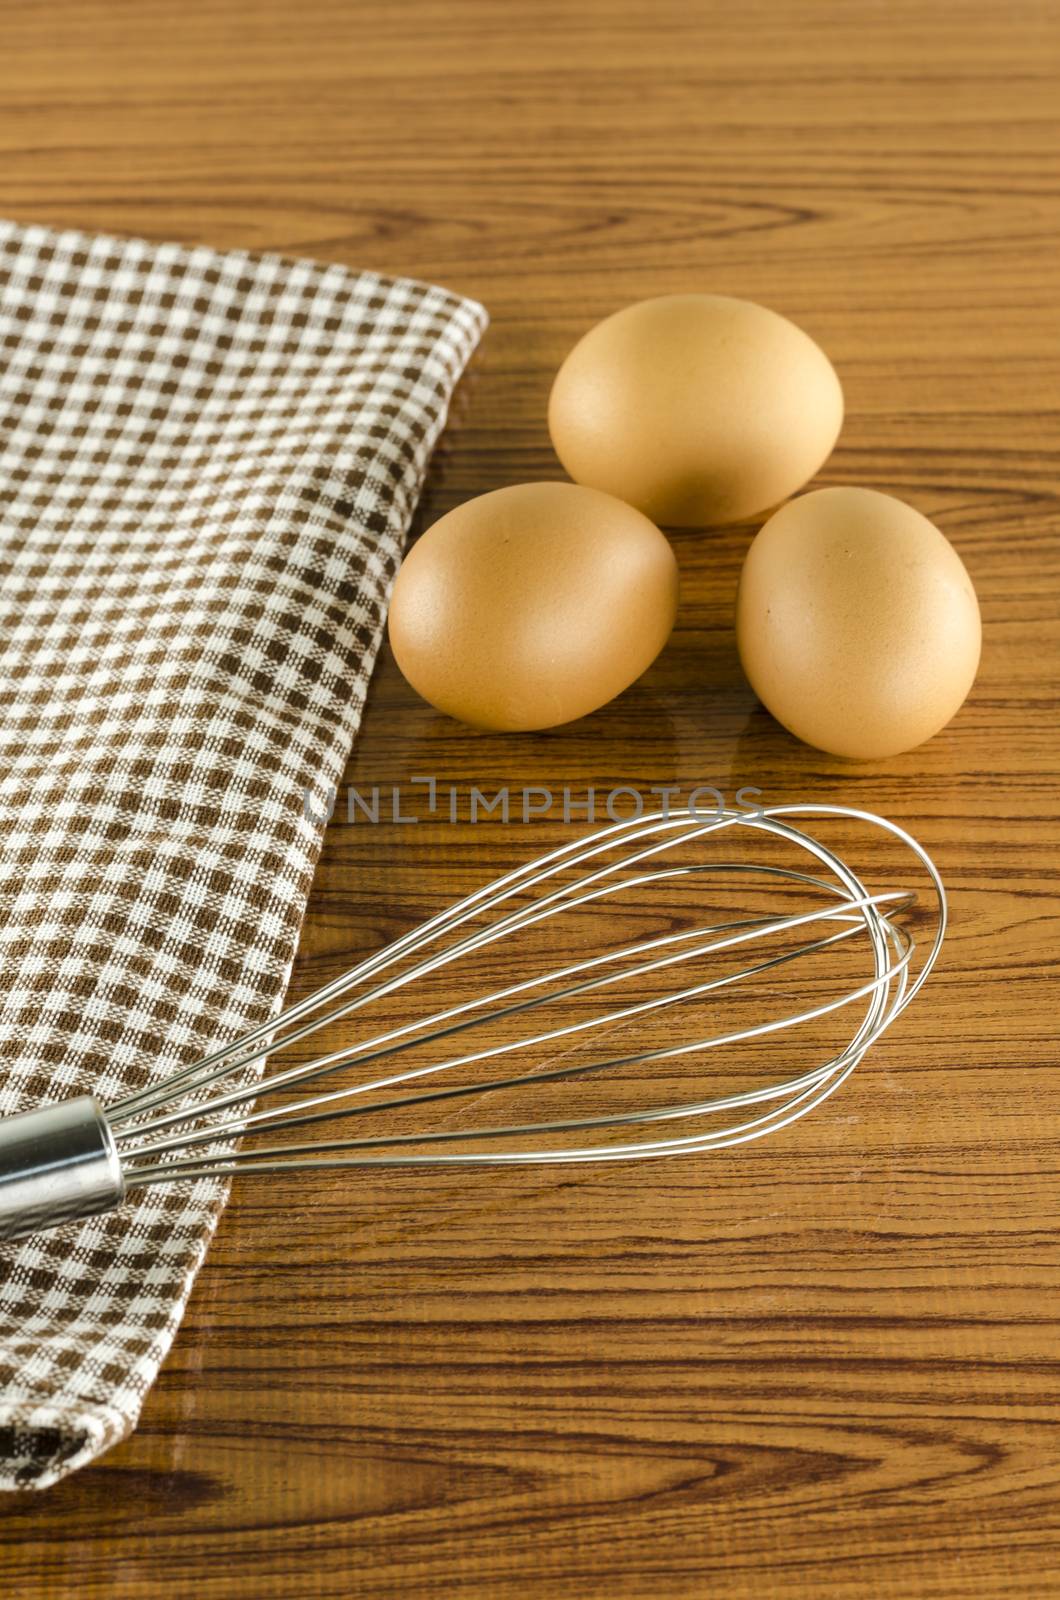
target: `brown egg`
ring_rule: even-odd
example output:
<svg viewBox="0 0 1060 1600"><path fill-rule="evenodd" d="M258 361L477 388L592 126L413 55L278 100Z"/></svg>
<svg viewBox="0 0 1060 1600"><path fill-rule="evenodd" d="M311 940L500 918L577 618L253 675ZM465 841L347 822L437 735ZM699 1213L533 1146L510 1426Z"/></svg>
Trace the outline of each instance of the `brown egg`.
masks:
<svg viewBox="0 0 1060 1600"><path fill-rule="evenodd" d="M411 550L399 572L390 605L389 634L398 666L413 688L435 707L468 724L494 730L538 730L579 718L607 702L633 682L657 656L672 630L677 602L677 566L670 545L658 529L635 509L598 491L556 482L537 482L497 490L463 504L436 522Z"/></svg>
<svg viewBox="0 0 1060 1600"><path fill-rule="evenodd" d="M814 491L787 504L764 525L750 547L739 584L736 627L740 656L751 686L776 719L806 743L837 755L862 759L890 756L919 745L939 731L957 712L972 686L980 657L981 629L977 597L963 562L941 532L915 509L890 496L862 488L838 487Z"/></svg>
<svg viewBox="0 0 1060 1600"><path fill-rule="evenodd" d="M777 313L747 301L708 294L683 294L651 299L626 307L593 327L572 350L557 373L549 402L549 428L556 453L572 478L626 500L662 526L705 526L743 520L767 511L796 492L818 471L833 449L843 420L843 395L837 375L824 353L802 330Z"/></svg>

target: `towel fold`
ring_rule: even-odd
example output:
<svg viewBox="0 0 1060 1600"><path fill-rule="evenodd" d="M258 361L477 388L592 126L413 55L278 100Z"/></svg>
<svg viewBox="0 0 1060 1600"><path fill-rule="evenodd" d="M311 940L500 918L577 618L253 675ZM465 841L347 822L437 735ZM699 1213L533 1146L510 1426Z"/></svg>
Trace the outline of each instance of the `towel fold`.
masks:
<svg viewBox="0 0 1060 1600"><path fill-rule="evenodd" d="M434 286L304 262L0 224L0 1115L91 1090L107 1101L174 1070L276 1013L282 1002L322 834L327 789L341 780L376 655L390 582L452 390L485 325L483 308ZM0 1248L0 1488L44 1487L88 1462L129 1432L174 1335L227 1191L221 1180L138 1191L119 1213Z"/></svg>

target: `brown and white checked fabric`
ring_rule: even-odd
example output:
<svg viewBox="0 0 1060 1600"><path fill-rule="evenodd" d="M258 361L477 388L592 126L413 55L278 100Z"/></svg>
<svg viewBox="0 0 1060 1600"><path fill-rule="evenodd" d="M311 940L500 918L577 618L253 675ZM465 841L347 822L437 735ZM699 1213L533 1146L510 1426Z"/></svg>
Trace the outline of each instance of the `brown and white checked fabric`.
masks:
<svg viewBox="0 0 1060 1600"><path fill-rule="evenodd" d="M324 792L340 778L359 718L398 554L453 387L485 325L482 307L427 285L298 261L0 225L0 1114L92 1089L106 1099L167 1073L275 1013L282 999L320 841ZM45 1486L89 1461L128 1432L171 1341L224 1199L225 1184L213 1180L143 1192L119 1214L0 1248L0 1487Z"/></svg>

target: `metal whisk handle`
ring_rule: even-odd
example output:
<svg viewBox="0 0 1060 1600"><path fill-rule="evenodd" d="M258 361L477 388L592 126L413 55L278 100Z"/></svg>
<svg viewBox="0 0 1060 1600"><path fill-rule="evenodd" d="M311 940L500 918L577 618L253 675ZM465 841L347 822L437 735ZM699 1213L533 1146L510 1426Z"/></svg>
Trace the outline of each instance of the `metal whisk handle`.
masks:
<svg viewBox="0 0 1060 1600"><path fill-rule="evenodd" d="M17 1239L68 1222L115 1209L125 1196L125 1183L114 1135L99 1103L91 1096L83 1096L0 1120L0 1240Z"/></svg>

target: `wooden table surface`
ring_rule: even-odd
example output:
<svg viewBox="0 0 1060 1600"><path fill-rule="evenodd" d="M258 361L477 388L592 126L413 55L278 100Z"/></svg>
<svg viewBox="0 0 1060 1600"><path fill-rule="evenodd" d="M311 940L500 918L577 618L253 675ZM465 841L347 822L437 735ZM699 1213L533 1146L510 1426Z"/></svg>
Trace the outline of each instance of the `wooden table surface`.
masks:
<svg viewBox="0 0 1060 1600"><path fill-rule="evenodd" d="M0 1587L13 1600L515 1597L991 1597L1060 1594L1057 947L1060 316L1060 13L1052 0L890 0L545 4L74 0L21 1L0 17L0 212L19 218L217 244L258 246L438 280L485 301L493 326L460 392L424 501L425 522L478 491L559 472L544 425L550 375L581 329L624 302L660 292L703 288L760 300L796 318L834 358L849 399L847 426L820 482L871 485L910 499L952 538L978 583L986 628L982 673L967 709L925 749L853 768L798 746L758 707L736 668L729 613L748 529L676 536L685 596L674 642L640 685L595 717L550 735L502 737L464 731L418 703L384 655L348 779L364 789L427 773L467 786L756 785L771 803L800 797L866 804L907 823L936 855L952 894L953 930L934 981L835 1101L782 1136L731 1152L646 1166L318 1182L306 1197L248 1178L233 1200L137 1434L95 1466L45 1493L0 1503ZM303 990L482 879L565 835L558 822L351 826L340 813L329 831L294 982Z"/></svg>

